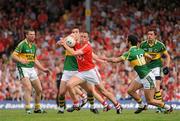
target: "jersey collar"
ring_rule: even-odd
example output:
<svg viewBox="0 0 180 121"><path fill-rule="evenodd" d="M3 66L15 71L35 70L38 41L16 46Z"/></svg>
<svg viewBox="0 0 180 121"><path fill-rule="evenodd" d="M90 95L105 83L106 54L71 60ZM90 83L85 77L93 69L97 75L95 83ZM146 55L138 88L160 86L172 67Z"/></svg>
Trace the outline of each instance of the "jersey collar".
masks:
<svg viewBox="0 0 180 121"><path fill-rule="evenodd" d="M148 45L152 47L154 45L158 42L157 41L156 38L154 44L149 44L147 40Z"/></svg>
<svg viewBox="0 0 180 121"><path fill-rule="evenodd" d="M130 49L135 48L137 48L137 46L131 46Z"/></svg>
<svg viewBox="0 0 180 121"><path fill-rule="evenodd" d="M32 47L32 44L29 42L27 41L29 40L25 39L26 45L27 43L30 48Z"/></svg>

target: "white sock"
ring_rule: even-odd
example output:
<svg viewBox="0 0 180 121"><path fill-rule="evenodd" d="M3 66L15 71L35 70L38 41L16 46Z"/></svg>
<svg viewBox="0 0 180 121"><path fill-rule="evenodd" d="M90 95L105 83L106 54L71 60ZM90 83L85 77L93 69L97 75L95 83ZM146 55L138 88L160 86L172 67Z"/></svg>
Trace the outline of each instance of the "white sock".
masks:
<svg viewBox="0 0 180 121"><path fill-rule="evenodd" d="M64 106L62 107L59 106L58 110L63 111L64 111Z"/></svg>
<svg viewBox="0 0 180 121"><path fill-rule="evenodd" d="M139 108L143 108L145 104L142 102L137 104L140 106L138 106Z"/></svg>
<svg viewBox="0 0 180 121"><path fill-rule="evenodd" d="M90 104L90 109L94 109L95 108L93 103L91 106Z"/></svg>
<svg viewBox="0 0 180 121"><path fill-rule="evenodd" d="M164 108L167 110L171 109L170 108L170 106L166 104L165 103Z"/></svg>

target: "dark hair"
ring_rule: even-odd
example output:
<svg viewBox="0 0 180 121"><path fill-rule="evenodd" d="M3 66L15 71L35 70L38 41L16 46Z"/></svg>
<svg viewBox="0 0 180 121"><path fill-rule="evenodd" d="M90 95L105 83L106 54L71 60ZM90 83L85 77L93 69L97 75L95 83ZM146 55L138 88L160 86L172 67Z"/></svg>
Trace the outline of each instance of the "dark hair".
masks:
<svg viewBox="0 0 180 121"><path fill-rule="evenodd" d="M148 33L149 31L153 31L156 36L157 34L156 28L151 27L151 28L148 29Z"/></svg>
<svg viewBox="0 0 180 121"><path fill-rule="evenodd" d="M138 42L138 37L134 35L129 35L128 38L129 43L130 42L132 46L136 46L139 41Z"/></svg>
<svg viewBox="0 0 180 121"><path fill-rule="evenodd" d="M26 34L24 35L29 34L27 33L31 31L35 31L35 30L31 28L27 28L29 29L26 29L24 33Z"/></svg>

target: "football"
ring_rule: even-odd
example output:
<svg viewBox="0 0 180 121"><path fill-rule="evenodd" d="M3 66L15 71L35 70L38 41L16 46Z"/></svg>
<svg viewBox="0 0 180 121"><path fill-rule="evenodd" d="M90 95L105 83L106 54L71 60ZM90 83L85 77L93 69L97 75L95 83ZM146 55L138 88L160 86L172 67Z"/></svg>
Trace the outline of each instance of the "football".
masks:
<svg viewBox="0 0 180 121"><path fill-rule="evenodd" d="M66 39L66 44L70 47L74 47L76 43L76 42L72 36L68 36Z"/></svg>

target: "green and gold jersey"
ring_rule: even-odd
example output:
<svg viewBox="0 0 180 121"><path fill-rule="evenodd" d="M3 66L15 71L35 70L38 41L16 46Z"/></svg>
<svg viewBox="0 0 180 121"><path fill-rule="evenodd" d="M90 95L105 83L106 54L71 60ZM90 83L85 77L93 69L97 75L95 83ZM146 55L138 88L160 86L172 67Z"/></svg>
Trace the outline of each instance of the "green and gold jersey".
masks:
<svg viewBox="0 0 180 121"><path fill-rule="evenodd" d="M65 57L64 66L64 70L71 71L77 71L78 70L78 66L77 61L75 57L76 56L74 56L69 52L66 50L65 53L66 59Z"/></svg>
<svg viewBox="0 0 180 121"><path fill-rule="evenodd" d="M29 42L25 39L21 41L15 49L15 52L19 53L18 54L17 56L24 59L28 60L30 62L27 64L23 64L19 62L17 62L17 66L20 67L25 67L30 68L34 67L34 63L36 56L36 48L35 44L33 44L27 43Z"/></svg>
<svg viewBox="0 0 180 121"><path fill-rule="evenodd" d="M128 60L133 68L134 68L137 73L141 79L145 77L150 71L151 70L147 67L144 55L145 55L145 51L144 50L139 48L136 46L132 46L129 50L129 51L124 53L121 57L123 60Z"/></svg>
<svg viewBox="0 0 180 121"><path fill-rule="evenodd" d="M162 67L162 59L161 57L163 53L167 52L165 45L161 42L157 40L156 40L154 45L149 45L147 41L143 41L140 46L140 48L141 48L150 55L151 55L153 59L146 65L151 69L152 69L156 67Z"/></svg>

